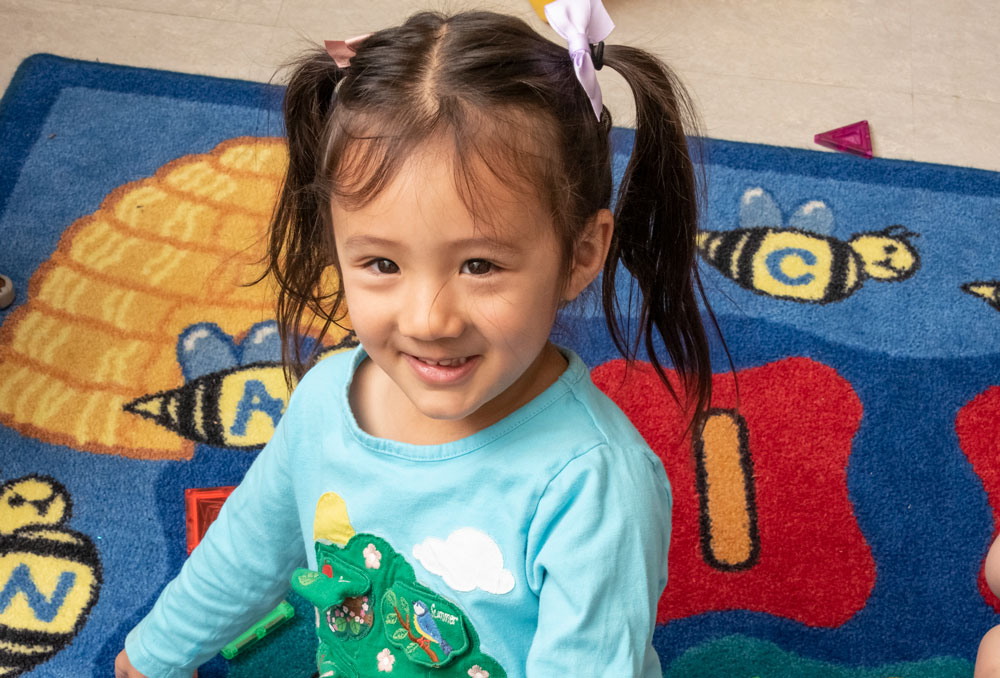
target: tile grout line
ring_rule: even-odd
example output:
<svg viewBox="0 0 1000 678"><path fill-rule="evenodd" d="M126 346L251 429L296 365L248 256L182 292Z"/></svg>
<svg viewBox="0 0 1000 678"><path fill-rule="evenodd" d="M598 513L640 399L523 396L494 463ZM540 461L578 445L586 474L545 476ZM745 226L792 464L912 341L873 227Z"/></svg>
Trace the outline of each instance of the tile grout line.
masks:
<svg viewBox="0 0 1000 678"><path fill-rule="evenodd" d="M892 88L883 90L840 84L764 77L760 76L717 72L693 69L677 70L682 77L685 73L731 78L743 80L756 80L774 83L797 85L803 85L815 87L862 91L884 91L889 93L908 94L912 95L912 87L899 90Z"/></svg>
<svg viewBox="0 0 1000 678"><path fill-rule="evenodd" d="M49 0L49 1L72 5L76 7L118 11L142 15L170 16L185 19L199 20L232 25L233 24L266 28L272 28L276 24L263 23L230 19L171 12L117 6L88 1L80 2L68 2L64 0Z"/></svg>
<svg viewBox="0 0 1000 678"><path fill-rule="evenodd" d="M908 88L898 89L892 88L884 89L829 83L762 77L762 76L727 73L693 69L678 69L678 74L683 77L687 74L730 78L742 80L758 80L764 82L825 88L895 94L905 94L910 96L912 108L916 93L912 85ZM922 96L958 99L964 102L975 102L996 105L1000 105L1000 101L989 99L953 95L944 93L922 93ZM911 83L913 78L911 61Z"/></svg>

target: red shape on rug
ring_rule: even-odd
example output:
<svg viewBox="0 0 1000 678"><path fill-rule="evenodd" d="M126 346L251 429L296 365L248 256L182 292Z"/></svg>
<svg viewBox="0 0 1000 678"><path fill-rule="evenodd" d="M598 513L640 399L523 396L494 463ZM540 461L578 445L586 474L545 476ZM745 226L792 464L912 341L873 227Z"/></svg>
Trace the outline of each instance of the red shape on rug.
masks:
<svg viewBox="0 0 1000 678"><path fill-rule="evenodd" d="M830 367L807 358L795 357L738 372L741 405L737 412L733 377L727 373L713 376L712 410L703 430L679 439L688 422L649 364L640 362L627 371L625 360L613 360L592 370L592 381L620 406L664 463L674 494L673 530L669 558L669 582L658 608L658 623L711 611L739 609L769 613L817 627L838 627L866 605L877 576L871 550L856 521L846 486L846 467L863 407L852 386ZM683 399L683 390L675 372L667 372L671 384Z"/></svg>
<svg viewBox="0 0 1000 678"><path fill-rule="evenodd" d="M217 517L225 501L235 488L235 486L221 486L223 487L200 488L191 488L185 489L187 551L189 555L200 542L210 525Z"/></svg>
<svg viewBox="0 0 1000 678"><path fill-rule="evenodd" d="M1000 530L997 526L1000 522L1000 467L996 463L1000 456L1000 439L997 435L997 422L1000 422L1000 386L994 386L981 393L960 409L956 417L955 425L960 447L972 465L974 471L982 480L994 518L993 539L996 539ZM987 585L984 574L985 556L986 551L984 546L984 556L978 576L979 589L986 602L996 611L1000 613L1000 602Z"/></svg>
<svg viewBox="0 0 1000 678"><path fill-rule="evenodd" d="M819 145L839 151L861 156L869 159L873 156L869 125L866 119L843 127L814 135L814 142Z"/></svg>

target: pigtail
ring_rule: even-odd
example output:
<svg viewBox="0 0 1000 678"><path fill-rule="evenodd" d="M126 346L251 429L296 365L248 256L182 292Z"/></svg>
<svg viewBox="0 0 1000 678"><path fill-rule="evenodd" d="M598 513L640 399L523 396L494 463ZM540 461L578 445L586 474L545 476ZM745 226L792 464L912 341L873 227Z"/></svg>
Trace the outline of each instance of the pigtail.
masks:
<svg viewBox="0 0 1000 678"><path fill-rule="evenodd" d="M311 50L285 66L293 69L285 94L283 108L289 155L287 170L271 220L265 258L266 270L258 281L271 274L278 285L276 313L286 380L290 388L302 376L315 359L327 330L345 317L342 290L327 291L322 288L323 271L335 263L332 233L329 223L329 191L325 184L326 143L331 112L336 104L336 87L346 74L324 49ZM304 338L312 332L314 316L325 319L310 352L304 352Z"/></svg>
<svg viewBox="0 0 1000 678"><path fill-rule="evenodd" d="M693 401L694 411L686 434L702 423L711 401L712 373L709 348L694 291L696 285L721 339L721 331L705 295L696 264L699 204L703 197L693 164L685 129L697 130L698 120L686 91L669 67L650 53L627 46L611 45L605 49L604 62L622 75L631 88L636 102L636 129L634 147L618 191L615 213L616 227L603 273L602 300L610 334L618 350L629 360L634 360L641 339L654 369L677 403L687 411ZM628 294L628 307L623 314L619 306L616 282L619 260L632 275L640 293L638 314L633 313L634 294ZM684 385L687 403L683 404L666 375L654 348L654 329L662 339L667 352ZM632 317L637 317L638 327L633 334ZM725 349L735 375L731 356Z"/></svg>

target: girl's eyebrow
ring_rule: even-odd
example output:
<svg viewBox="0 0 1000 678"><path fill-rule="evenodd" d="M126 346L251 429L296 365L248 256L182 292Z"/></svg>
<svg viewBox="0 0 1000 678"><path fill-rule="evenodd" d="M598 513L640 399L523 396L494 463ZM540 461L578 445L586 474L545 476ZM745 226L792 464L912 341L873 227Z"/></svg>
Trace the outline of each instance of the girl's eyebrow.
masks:
<svg viewBox="0 0 1000 678"><path fill-rule="evenodd" d="M347 238L345 242L345 249L354 249L381 248L385 249L398 247L398 244L391 240L369 235L354 235Z"/></svg>
<svg viewBox="0 0 1000 678"><path fill-rule="evenodd" d="M512 243L491 238L481 237L476 238L467 238L454 241L451 244L452 248L457 249L463 249L484 248L502 254L516 254L520 252L521 248Z"/></svg>
<svg viewBox="0 0 1000 678"><path fill-rule="evenodd" d="M466 238L453 241L449 243L451 249L459 250L477 248L483 248L502 254L518 254L522 249L514 244L490 238L479 237L477 238ZM388 239L366 234L357 234L347 238L344 245L346 250L371 248L382 249L406 249L404 245Z"/></svg>

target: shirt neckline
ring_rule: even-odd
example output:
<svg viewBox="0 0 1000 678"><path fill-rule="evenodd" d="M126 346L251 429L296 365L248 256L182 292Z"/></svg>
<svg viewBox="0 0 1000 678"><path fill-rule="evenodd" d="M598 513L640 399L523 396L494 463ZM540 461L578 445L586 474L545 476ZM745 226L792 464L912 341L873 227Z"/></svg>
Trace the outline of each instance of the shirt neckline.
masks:
<svg viewBox="0 0 1000 678"><path fill-rule="evenodd" d="M555 346L567 360L568 366L555 382L527 403L496 423L469 436L445 443L426 445L412 444L374 436L361 429L351 408L349 395L355 374L361 363L368 355L360 343L354 350L349 366L348 376L340 393L340 408L343 413L346 426L358 443L377 453L418 461L433 461L454 458L477 450L515 429L540 413L573 388L582 377L588 374L586 365L574 351L559 345Z"/></svg>

